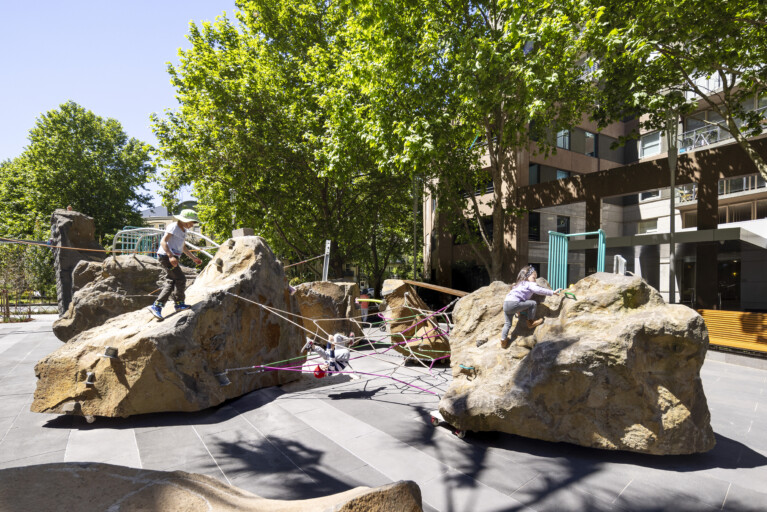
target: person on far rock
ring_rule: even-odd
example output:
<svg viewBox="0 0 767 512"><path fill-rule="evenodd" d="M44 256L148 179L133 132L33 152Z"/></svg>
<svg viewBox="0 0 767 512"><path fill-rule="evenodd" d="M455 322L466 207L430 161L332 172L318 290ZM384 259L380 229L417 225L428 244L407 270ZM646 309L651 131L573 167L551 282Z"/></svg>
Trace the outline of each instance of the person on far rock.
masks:
<svg viewBox="0 0 767 512"><path fill-rule="evenodd" d="M504 344L507 336L512 324L513 316L524 314L527 316L527 327L532 329L543 323L543 318L535 320L536 309L537 305L536 301L530 299L533 294L547 295L558 295L561 289L553 290L542 287L536 284L537 273L534 267L529 265L522 268L519 273L516 281L510 292L506 295L503 305L503 310L505 317L505 321L501 336L501 344Z"/></svg>
<svg viewBox="0 0 767 512"><path fill-rule="evenodd" d="M345 348L345 343L348 343L348 338L338 333L333 335L329 335L328 342L325 349L315 345L313 341L308 338L306 343L303 347L301 353L307 353L312 351L318 354L321 358L325 360L325 363L319 366L321 370L331 374L343 371L348 363L350 355L349 349Z"/></svg>
<svg viewBox="0 0 767 512"><path fill-rule="evenodd" d="M359 295L359 305L361 309L361 322L367 322L368 311L369 307L369 302L366 300L371 298L367 292L367 288Z"/></svg>
<svg viewBox="0 0 767 512"><path fill-rule="evenodd" d="M190 257L194 263L198 265L202 263L185 245L185 238L187 230L193 227L199 221L196 211L189 209L185 209L173 217L178 221L168 225L162 238L157 252L159 262L166 272L165 283L155 303L147 307L152 314L159 319L163 319L162 310L169 297L173 296L175 303L175 311L182 311L192 308L185 303L185 296L186 278L179 264L179 258L183 253Z"/></svg>

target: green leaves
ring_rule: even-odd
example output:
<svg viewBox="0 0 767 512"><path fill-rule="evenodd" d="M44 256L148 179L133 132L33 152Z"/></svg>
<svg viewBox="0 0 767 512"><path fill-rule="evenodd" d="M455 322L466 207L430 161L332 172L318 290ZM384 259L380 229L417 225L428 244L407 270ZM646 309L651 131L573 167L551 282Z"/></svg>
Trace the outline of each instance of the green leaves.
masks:
<svg viewBox="0 0 767 512"><path fill-rule="evenodd" d="M148 197L137 192L149 179L154 171L150 156L151 147L126 135L116 120L102 118L72 101L42 115L29 133L29 143L21 156L3 165L0 177L0 215L14 234L32 234L35 225L41 222L46 226L54 209L69 206L95 218L97 236L112 234L127 224L138 224L142 222L138 209L148 203Z"/></svg>
<svg viewBox="0 0 767 512"><path fill-rule="evenodd" d="M171 170L161 178L170 192L183 184L193 184L205 225L219 236L227 236L233 227L250 226L267 239L279 255L302 258L321 254L327 239L334 240L331 276L341 277L345 261L367 262L372 260L371 236L380 232L376 248L401 252L403 240L400 225L409 225L409 179L400 177L391 157L378 143L381 137L369 123L369 110L382 99L368 94L366 76L351 56L366 49L352 47L347 26L357 21L344 3L329 5L324 2L263 0L241 3L235 23L225 18L190 29L191 48L181 53L180 65L169 69L181 106L153 120L165 167ZM379 197L387 202L387 208L377 208Z"/></svg>

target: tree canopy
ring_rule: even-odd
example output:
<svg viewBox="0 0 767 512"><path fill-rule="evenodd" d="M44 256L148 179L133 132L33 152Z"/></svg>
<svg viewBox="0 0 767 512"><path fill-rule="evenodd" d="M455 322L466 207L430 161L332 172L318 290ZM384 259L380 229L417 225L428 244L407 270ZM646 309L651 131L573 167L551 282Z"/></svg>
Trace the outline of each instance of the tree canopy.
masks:
<svg viewBox="0 0 767 512"><path fill-rule="evenodd" d="M344 263L353 261L376 267L374 254L401 254L409 225L410 179L386 165L360 132L358 113L367 99L337 86L344 71L337 58L344 54L346 41L339 32L345 21L342 11L324 2L260 0L240 3L236 23L222 16L213 23L190 26L190 50L180 51L180 65L168 67L181 106L162 118L155 116L154 126L167 172L162 179L169 194L182 185L192 183L202 219L217 235L226 236L233 227L252 226L282 255L300 259L322 254L326 240L332 240L331 265L335 277L342 276Z"/></svg>
<svg viewBox="0 0 767 512"><path fill-rule="evenodd" d="M761 133L767 100L764 96L767 83L767 4L758 0L734 0L726 2L707 2L703 0L660 0L652 2L634 3L606 0L605 32L592 49L600 61L602 82L601 107L595 113L602 123L606 124L629 113L644 118L644 128L665 130L670 111L695 119L701 127L699 132L721 131L732 136L753 161L762 176L767 180L767 164L749 142L748 137ZM690 140L681 142L696 145L694 134L689 135ZM709 110L712 114L704 115L696 110ZM706 133L699 133L697 137L707 138Z"/></svg>
<svg viewBox="0 0 767 512"><path fill-rule="evenodd" d="M94 217L97 235L111 235L127 224L141 224L140 207L149 204L149 196L137 191L150 179L154 169L150 157L150 146L126 135L118 121L101 117L73 102L67 102L41 116L29 133L29 144L20 156L0 164L0 216L3 220L2 232L8 235L32 234L36 225L48 225L52 211L72 205L73 209Z"/></svg>
<svg viewBox="0 0 767 512"><path fill-rule="evenodd" d="M462 231L492 279L499 279L513 262L506 258L513 253L504 235L517 229L515 218L523 213L513 202L519 172L518 154L536 140L535 150L547 152L551 149L551 135L578 122L591 103L592 83L586 74L585 43L594 32L602 12L581 1L540 2L454 1L397 2L385 1L355 2L345 33L350 42L349 78L373 99L366 113L365 137L381 148L379 152L391 161L412 166L437 197L438 207L452 232ZM483 189L491 182L492 198L483 204L473 195L474 190Z"/></svg>

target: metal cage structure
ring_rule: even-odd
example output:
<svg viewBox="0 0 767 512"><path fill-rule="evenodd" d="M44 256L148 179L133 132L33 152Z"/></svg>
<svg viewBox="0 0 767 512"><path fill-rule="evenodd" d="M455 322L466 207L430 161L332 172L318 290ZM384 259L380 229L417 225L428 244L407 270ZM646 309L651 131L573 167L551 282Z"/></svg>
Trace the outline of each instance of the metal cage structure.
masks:
<svg viewBox="0 0 767 512"><path fill-rule="evenodd" d="M548 231L549 237L548 274L547 279L552 289L562 288L566 288L568 278L567 269L569 238L579 236L598 235L597 260L597 272L604 272L605 258L605 232L600 229L592 232L565 234L553 231Z"/></svg>
<svg viewBox="0 0 767 512"><path fill-rule="evenodd" d="M153 228L126 226L115 234L112 246L112 255L123 254L145 254L156 258L160 240L166 231ZM189 230L186 234L187 238L193 238L197 244L186 240L185 245L194 251L200 252L210 258L214 258L212 254L219 248L219 244L208 237L199 233Z"/></svg>

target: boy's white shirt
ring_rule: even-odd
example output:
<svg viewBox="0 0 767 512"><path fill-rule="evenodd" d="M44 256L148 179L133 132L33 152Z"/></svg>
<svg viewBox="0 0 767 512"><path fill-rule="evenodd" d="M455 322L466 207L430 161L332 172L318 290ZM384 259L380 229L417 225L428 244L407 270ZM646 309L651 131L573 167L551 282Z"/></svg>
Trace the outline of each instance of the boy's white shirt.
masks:
<svg viewBox="0 0 767 512"><path fill-rule="evenodd" d="M186 231L178 225L178 222L173 222L166 227L165 234L171 234L170 239L166 242L173 255L179 256L183 253ZM157 251L158 255L168 255L163 248L161 243ZM166 238L164 234L162 238Z"/></svg>

